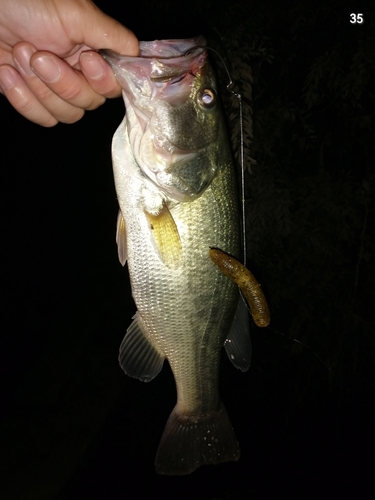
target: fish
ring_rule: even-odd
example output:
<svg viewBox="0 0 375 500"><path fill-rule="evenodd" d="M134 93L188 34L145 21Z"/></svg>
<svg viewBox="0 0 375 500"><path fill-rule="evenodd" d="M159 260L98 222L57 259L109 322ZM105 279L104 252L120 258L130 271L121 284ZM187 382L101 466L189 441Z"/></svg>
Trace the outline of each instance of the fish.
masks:
<svg viewBox="0 0 375 500"><path fill-rule="evenodd" d="M112 157L115 185L119 206L116 235L119 260L123 266L127 262L133 296L137 310L121 344L119 354L119 364L127 375L148 383L156 377L167 359L175 379L177 402L165 426L155 458L156 473L167 475L186 475L203 465L235 461L240 458L240 448L233 428L219 394L219 370L221 351L223 346L235 367L243 371L249 369L251 357L251 342L249 334L249 315L236 284L225 276L210 259L210 247L216 247L240 259L241 254L239 205L234 167L218 93L216 78L208 59L204 37L188 39L140 42L140 55L136 57L123 56L106 49L99 51L111 67L122 88L126 111L124 119L113 136Z"/></svg>

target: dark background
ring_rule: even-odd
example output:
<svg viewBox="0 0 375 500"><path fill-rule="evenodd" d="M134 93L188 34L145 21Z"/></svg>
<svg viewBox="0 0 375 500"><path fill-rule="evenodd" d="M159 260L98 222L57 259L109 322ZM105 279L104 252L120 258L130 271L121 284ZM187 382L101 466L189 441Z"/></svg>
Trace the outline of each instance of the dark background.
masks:
<svg viewBox="0 0 375 500"><path fill-rule="evenodd" d="M226 59L244 103L248 266L262 283L270 305L272 320L270 329L252 329L253 363L246 375L235 370L223 354L220 391L241 445L242 455L240 462L204 467L187 477L162 477L155 474L153 462L163 427L175 403L174 380L167 365L150 385L125 377L117 363L118 348L134 312L127 273L118 263L115 239L117 207L110 156L111 138L124 113L122 100L112 100L77 123L46 129L26 121L0 97L1 134L1 224L2 242L1 289L1 473L5 495L8 499L151 498L237 499L275 495L324 496L373 493L374 405L374 235L374 137L375 13L366 3L295 1L287 3L268 1L245 6L240 2L188 2L183 9L170 2L135 3L97 2L100 7L132 29L141 40L191 37L202 33ZM234 151L238 158L239 129L237 103L223 90ZM364 25L350 25L351 12L364 13ZM226 81L219 63L217 70L225 85Z"/></svg>

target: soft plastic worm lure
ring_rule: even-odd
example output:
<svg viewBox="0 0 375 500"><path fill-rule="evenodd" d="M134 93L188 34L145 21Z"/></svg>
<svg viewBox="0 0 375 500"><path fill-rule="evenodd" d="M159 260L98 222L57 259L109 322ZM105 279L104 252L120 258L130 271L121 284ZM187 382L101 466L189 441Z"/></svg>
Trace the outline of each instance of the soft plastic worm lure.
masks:
<svg viewBox="0 0 375 500"><path fill-rule="evenodd" d="M267 327L270 322L270 314L266 299L260 285L252 274L241 262L218 249L214 248L211 248L209 253L211 259L218 267L222 273L238 285L250 308L255 324L260 327Z"/></svg>

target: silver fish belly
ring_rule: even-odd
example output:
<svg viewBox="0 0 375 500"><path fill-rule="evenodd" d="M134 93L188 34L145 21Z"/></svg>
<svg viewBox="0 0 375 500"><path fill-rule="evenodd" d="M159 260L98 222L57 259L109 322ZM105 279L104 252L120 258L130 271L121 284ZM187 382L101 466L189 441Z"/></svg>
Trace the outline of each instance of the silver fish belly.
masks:
<svg viewBox="0 0 375 500"><path fill-rule="evenodd" d="M237 286L220 272L208 255L211 246L239 258L240 240L238 205L233 167L223 121L217 100L216 84L203 47L204 39L141 42L141 56L137 58L119 56L107 51L102 51L124 89L126 116L113 137L112 153L115 183L120 209L117 234L120 262L128 264L133 296L138 309L121 345L119 361L126 374L149 382L159 373L166 358L169 362L176 382L177 403L165 427L155 461L156 471L161 474L187 474L204 464L215 464L239 459L239 446L218 391L220 351L224 344L232 363L243 371L249 368L251 346L248 334L247 311L241 304Z"/></svg>

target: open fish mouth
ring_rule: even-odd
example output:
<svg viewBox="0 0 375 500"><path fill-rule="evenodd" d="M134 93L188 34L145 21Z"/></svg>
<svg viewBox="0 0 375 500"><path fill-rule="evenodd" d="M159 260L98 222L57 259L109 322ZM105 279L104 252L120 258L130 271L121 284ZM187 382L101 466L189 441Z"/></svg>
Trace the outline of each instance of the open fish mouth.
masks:
<svg viewBox="0 0 375 500"><path fill-rule="evenodd" d="M135 57L122 55L107 49L101 49L99 52L111 67L119 82L122 86L128 98L132 95L139 94L153 99L162 98L168 98L174 105L181 100L181 85L177 85L188 75L194 76L205 63L207 56L205 45L205 39L200 37L183 40L169 40L146 42L140 42L140 55Z"/></svg>

